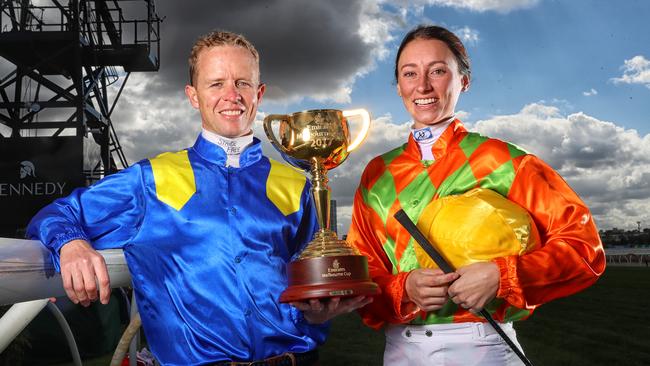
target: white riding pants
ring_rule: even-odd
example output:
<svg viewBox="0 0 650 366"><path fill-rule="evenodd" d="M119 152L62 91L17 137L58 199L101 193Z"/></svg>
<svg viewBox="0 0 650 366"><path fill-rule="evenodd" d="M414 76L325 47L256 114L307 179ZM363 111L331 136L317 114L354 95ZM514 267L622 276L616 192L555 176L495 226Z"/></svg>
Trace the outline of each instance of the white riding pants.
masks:
<svg viewBox="0 0 650 366"><path fill-rule="evenodd" d="M453 324L421 325L390 325L385 329L386 339L386 346L384 356L384 366L415 366L419 365L460 366L521 366L523 363L496 331L488 323L457 323ZM501 323L501 327L514 343L521 349L516 337L516 333L511 323Z"/></svg>

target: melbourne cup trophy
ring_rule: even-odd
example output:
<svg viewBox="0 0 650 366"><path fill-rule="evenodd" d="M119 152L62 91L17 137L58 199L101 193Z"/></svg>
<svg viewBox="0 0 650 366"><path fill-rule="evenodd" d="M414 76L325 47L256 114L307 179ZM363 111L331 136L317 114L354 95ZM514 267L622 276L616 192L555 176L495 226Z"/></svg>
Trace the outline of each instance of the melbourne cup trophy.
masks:
<svg viewBox="0 0 650 366"><path fill-rule="evenodd" d="M330 109L321 109L298 112L288 115L269 115L264 120L264 129L272 145L282 153L284 159L292 165L310 173L312 186L311 193L317 213L319 228L313 239L301 253L297 259L288 264L287 271L289 286L280 296L280 302L303 301L309 299L366 295L374 295L380 292L378 285L369 279L367 258L343 241L330 229L330 189L328 185L327 171L339 166L356 147L363 141L369 131L370 119L368 112L362 109L345 111ZM350 141L348 120L360 118L362 122L360 131L354 140ZM278 128L274 129L276 122Z"/></svg>

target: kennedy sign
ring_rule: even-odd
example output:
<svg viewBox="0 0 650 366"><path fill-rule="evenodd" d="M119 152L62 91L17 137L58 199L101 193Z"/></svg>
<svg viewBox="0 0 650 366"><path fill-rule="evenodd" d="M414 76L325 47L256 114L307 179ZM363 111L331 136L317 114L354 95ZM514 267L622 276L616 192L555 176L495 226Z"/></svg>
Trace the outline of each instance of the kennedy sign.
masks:
<svg viewBox="0 0 650 366"><path fill-rule="evenodd" d="M6 236L13 237L25 227L33 215L41 208L55 199L69 194L73 189L84 185L82 139L77 137L37 137L33 138L9 139L0 139L0 213L2 217L0 221L0 236Z"/></svg>

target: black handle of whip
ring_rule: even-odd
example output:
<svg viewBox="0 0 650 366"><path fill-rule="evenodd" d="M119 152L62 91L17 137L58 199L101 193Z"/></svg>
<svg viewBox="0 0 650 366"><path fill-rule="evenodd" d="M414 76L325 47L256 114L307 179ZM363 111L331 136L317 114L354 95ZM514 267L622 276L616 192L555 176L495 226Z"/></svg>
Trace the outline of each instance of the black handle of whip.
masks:
<svg viewBox="0 0 650 366"><path fill-rule="evenodd" d="M450 273L456 271L438 252L408 216L404 210L401 209L394 214L394 218L402 225L429 256L444 273Z"/></svg>
<svg viewBox="0 0 650 366"><path fill-rule="evenodd" d="M531 362L519 348L514 343L501 327L493 318L489 312L485 309L483 309L478 313L482 316L487 320L494 329L508 345L514 353L518 356L525 366L533 366Z"/></svg>
<svg viewBox="0 0 650 366"><path fill-rule="evenodd" d="M421 247L444 273L449 273L454 272L454 269L434 247L431 243L417 227L402 208L394 214L394 218L403 226ZM530 361L509 337L486 309L483 309L478 313L485 318L488 322L526 366L533 366Z"/></svg>

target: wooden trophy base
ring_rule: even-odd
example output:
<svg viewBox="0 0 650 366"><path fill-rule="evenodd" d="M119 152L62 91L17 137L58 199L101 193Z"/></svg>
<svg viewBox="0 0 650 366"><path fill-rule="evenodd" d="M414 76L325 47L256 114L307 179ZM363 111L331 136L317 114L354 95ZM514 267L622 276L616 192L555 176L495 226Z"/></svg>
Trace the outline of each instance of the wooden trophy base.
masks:
<svg viewBox="0 0 650 366"><path fill-rule="evenodd" d="M348 297L364 295L376 295L380 293L378 285L370 280L368 272L367 257L360 255L335 255L297 260L288 264L287 271L289 286L280 296L280 303L335 297Z"/></svg>

